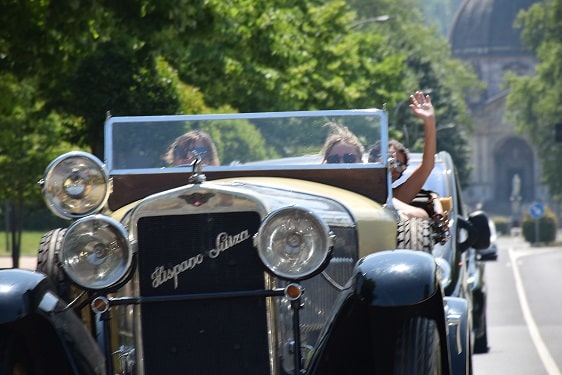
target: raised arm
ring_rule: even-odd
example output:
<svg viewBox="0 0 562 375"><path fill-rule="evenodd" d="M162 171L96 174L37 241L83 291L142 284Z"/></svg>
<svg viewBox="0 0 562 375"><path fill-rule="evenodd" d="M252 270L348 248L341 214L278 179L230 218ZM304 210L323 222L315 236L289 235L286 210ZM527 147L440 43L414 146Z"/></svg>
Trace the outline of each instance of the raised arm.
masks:
<svg viewBox="0 0 562 375"><path fill-rule="evenodd" d="M415 116L422 120L424 125L424 146L422 162L401 185L393 189L394 196L404 202L411 202L416 195L420 190L434 167L436 148L436 121L434 109L429 95L424 95L422 91L418 91L410 97L411 104L409 106Z"/></svg>

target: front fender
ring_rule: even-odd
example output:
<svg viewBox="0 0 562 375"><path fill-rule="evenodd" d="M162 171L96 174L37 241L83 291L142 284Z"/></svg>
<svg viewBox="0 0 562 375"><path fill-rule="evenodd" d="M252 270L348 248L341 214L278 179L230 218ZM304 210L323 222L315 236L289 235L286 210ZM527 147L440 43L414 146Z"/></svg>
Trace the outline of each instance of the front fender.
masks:
<svg viewBox="0 0 562 375"><path fill-rule="evenodd" d="M54 373L68 373L67 369L72 369L72 373L89 374L103 374L105 370L105 360L94 339L76 314L70 309L65 309L66 304L57 297L52 290L50 282L44 274L22 269L5 269L0 271L0 366L5 366L10 360L9 355L17 356L19 348L28 348L22 352L27 356L26 362L38 368L49 368Z"/></svg>
<svg viewBox="0 0 562 375"><path fill-rule="evenodd" d="M30 314L36 310L41 303L45 294L49 288L49 282L46 276L40 273L22 269L5 269L0 271L0 324L11 322L22 318ZM55 308L53 306L49 307L43 303L43 307L49 309Z"/></svg>
<svg viewBox="0 0 562 375"><path fill-rule="evenodd" d="M393 250L375 253L362 258L358 263L353 278L353 287L354 293L371 306L387 307L412 305L428 299L440 289L437 273L437 266L432 255L420 251L406 250Z"/></svg>
<svg viewBox="0 0 562 375"><path fill-rule="evenodd" d="M308 374L373 373L390 373L394 365L394 341L397 333L407 319L420 316L435 320L439 331L441 347L442 363L445 374L449 374L450 360L447 345L447 331L442 290L439 281L436 263L432 255L419 251L401 249L377 252L362 258L356 266L349 287L343 291L335 302L329 324L320 335L318 346L312 354L308 370Z"/></svg>

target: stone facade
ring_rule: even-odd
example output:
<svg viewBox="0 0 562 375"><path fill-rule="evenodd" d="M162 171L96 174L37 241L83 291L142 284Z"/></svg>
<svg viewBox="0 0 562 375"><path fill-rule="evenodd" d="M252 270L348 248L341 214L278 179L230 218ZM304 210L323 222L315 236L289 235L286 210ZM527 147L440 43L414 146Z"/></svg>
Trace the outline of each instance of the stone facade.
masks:
<svg viewBox="0 0 562 375"><path fill-rule="evenodd" d="M468 99L472 114L474 131L470 138L472 172L469 187L465 189L466 202L471 205L480 205L491 214L510 215L517 218L529 204L536 200L548 201L547 189L540 183L541 169L537 152L527 138L517 133L514 125L505 118L505 103L507 92L502 87L503 77L507 71L513 71L519 74L531 74L536 64L534 56L522 47L519 36L519 32L511 27L518 11L527 8L536 1L530 0L465 0L459 9L451 28L450 41L454 56L470 63L481 80L487 83L487 89L480 97Z"/></svg>

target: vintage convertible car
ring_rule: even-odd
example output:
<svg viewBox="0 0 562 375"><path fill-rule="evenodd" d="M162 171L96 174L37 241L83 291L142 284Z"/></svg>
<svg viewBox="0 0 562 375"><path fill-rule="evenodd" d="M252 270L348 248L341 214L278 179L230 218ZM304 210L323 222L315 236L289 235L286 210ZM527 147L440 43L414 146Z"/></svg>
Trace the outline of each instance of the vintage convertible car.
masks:
<svg viewBox="0 0 562 375"><path fill-rule="evenodd" d="M0 270L0 373L152 374L171 373L216 374L331 374L354 373L385 374L468 374L471 370L471 302L465 293L451 293L462 270L443 257L416 249L397 249L397 237L422 226L406 226L393 207L389 170L394 164L383 149L383 163L323 164L319 153L331 122L345 125L366 144L388 143L387 112L380 109L178 116L109 117L105 124L105 161L80 150L62 155L50 163L40 184L51 211L72 221L67 228L55 228L44 235L39 250L37 271ZM203 165L205 150L197 149L193 163L174 166L165 160L176 137L191 129L203 129L215 138L222 165ZM481 224L485 217L456 215L448 224L457 232L449 241L463 239L457 257L470 247L488 247L489 235Z"/></svg>

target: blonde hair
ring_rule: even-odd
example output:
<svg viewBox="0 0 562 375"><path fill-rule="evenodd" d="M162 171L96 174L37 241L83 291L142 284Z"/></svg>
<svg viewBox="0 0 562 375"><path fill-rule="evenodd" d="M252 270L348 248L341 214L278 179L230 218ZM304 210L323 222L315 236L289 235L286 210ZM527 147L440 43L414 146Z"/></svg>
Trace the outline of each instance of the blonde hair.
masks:
<svg viewBox="0 0 562 375"><path fill-rule="evenodd" d="M365 148L357 136L349 130L346 126L332 122L327 122L324 126L330 127L330 133L326 139L321 151L321 155L323 155L323 162L325 162L331 151L335 145L339 143L343 143L348 144L355 147L357 155L357 160L361 161Z"/></svg>

